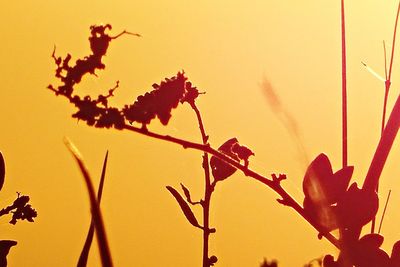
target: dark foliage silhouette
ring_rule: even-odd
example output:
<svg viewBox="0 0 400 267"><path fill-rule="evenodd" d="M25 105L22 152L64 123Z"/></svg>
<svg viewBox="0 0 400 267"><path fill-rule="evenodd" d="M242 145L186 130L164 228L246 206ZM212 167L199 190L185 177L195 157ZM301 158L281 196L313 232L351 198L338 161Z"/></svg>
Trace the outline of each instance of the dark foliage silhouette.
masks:
<svg viewBox="0 0 400 267"><path fill-rule="evenodd" d="M0 243L0 267L6 267L7 265L7 256L9 252L11 247L16 245L17 243L16 241L10 240L1 240Z"/></svg>
<svg viewBox="0 0 400 267"><path fill-rule="evenodd" d="M10 205L0 210L0 217L8 214L12 214L12 217L9 223L14 225L20 220L26 220L29 222L34 222L34 220L37 216L37 212L29 203L30 197L17 193L17 197L14 202ZM16 241L8 240L0 240L0 267L7 266L7 261L6 257L8 254L11 247L16 245L17 243ZM0 191L4 185L6 170L4 157L0 151Z"/></svg>
<svg viewBox="0 0 400 267"><path fill-rule="evenodd" d="M67 55L64 59L51 54L57 67L55 76L62 83L58 87L49 84L48 88L57 95L65 97L79 110L71 116L85 122L89 125L99 128L112 128L136 132L154 138L178 144L184 147L202 151L205 186L204 197L197 201L193 201L189 189L181 184L183 195L171 186L166 187L176 200L189 223L203 231L203 267L213 266L218 260L215 255L209 256L209 235L217 230L209 226L209 210L211 198L217 183L225 180L239 170L247 176L259 181L273 190L280 196L279 203L292 208L317 230L320 238L325 237L341 251L336 259L330 255L325 256L322 262L325 267L399 267L400 250L399 241L394 245L390 256L380 248L383 242L383 236L373 233L361 236L362 228L374 219L379 206L376 190L383 168L400 126L400 98L399 96L386 124L363 185L359 187L356 183L350 183L354 167L347 165L347 152L344 148L343 167L334 173L328 155L320 154L310 163L303 180L304 201L302 205L295 201L283 188L281 184L286 178L286 174L273 174L268 178L251 170L249 166L249 157L254 155L253 151L239 143L236 138L229 139L217 149L212 148L205 130L201 114L196 105L196 101L200 94L188 79L183 71L172 77L166 79L159 84L153 84L152 90L140 96L131 104L126 104L123 108L109 107L108 100L118 86L118 81L115 87L109 90L107 95L100 95L96 98L87 95L82 97L77 94L75 86L80 83L85 74L94 75L96 70L101 70L106 67L102 62L111 41L125 34L132 34L125 31L112 38L107 32L112 26L104 26L92 26L89 40L92 54L82 59L78 59L74 65L70 66L71 55ZM188 103L195 113L203 142L197 143L166 135L161 135L148 130L152 119L158 118L162 124L167 125L172 115L172 110L180 104ZM201 224L192 209L193 205L200 205L203 211L203 219ZM276 262L268 263L265 259L264 266L277 266ZM338 230L339 236L334 236L332 230ZM344 134L343 140L347 138Z"/></svg>

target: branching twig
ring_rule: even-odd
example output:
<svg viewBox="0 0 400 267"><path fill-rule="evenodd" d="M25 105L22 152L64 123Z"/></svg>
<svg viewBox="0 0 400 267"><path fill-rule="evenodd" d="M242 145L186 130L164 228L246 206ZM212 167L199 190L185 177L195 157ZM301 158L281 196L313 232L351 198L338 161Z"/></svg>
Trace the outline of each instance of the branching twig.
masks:
<svg viewBox="0 0 400 267"><path fill-rule="evenodd" d="M282 197L283 200L306 220L320 233L337 248L341 248L338 239L331 234L324 231L324 229L307 214L300 204L299 204L282 188L280 183L268 178L253 171L244 165L243 165L215 149L213 149L208 143L206 145L188 141L167 135L162 135L152 132L148 130L129 125L124 125L123 129L131 131L138 133L157 139L181 145L184 149L193 149L205 152L218 158L231 165L237 169L243 172L244 175L251 177L269 187Z"/></svg>

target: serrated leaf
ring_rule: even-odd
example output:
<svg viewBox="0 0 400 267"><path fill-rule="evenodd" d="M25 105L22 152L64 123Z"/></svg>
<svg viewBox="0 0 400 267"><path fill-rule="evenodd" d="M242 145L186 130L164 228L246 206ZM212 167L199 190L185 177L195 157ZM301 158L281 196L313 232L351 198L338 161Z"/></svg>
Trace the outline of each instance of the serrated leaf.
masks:
<svg viewBox="0 0 400 267"><path fill-rule="evenodd" d="M180 207L188 221L194 226L200 228L201 228L196 218L189 205L188 204L179 193L179 192L174 189L174 188L170 186L165 186L174 197L177 201Z"/></svg>
<svg viewBox="0 0 400 267"><path fill-rule="evenodd" d="M5 162L2 154L0 151L0 191L2 188L4 183L5 177Z"/></svg>

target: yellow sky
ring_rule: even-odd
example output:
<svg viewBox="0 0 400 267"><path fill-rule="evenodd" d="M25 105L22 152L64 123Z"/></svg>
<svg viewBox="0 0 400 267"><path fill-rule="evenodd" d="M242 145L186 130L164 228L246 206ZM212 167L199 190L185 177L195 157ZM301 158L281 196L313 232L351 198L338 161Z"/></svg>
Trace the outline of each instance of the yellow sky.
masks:
<svg viewBox="0 0 400 267"><path fill-rule="evenodd" d="M286 108L297 122L308 157L313 158L320 152L328 153L335 171L341 166L341 120L340 1L276 1L103 1L40 1L6 1L0 11L1 50L0 79L0 149L6 158L7 174L5 185L0 195L0 206L6 206L14 199L16 190L30 195L39 216L34 224L21 222L14 226L8 225L6 217L0 220L1 239L14 239L20 243L10 253L9 266L72 266L76 263L90 221L89 204L81 175L61 140L66 135L78 146L97 182L105 152L109 149L110 155L102 206L115 266L201 266L201 232L191 227L166 189L167 184L178 188L180 181L191 189L194 198L201 198L203 183L200 153L133 133L91 128L70 118L75 109L64 99L55 97L45 86L54 82L54 64L50 57L54 44L60 56L70 52L76 58L89 54L88 38L90 24L111 23L115 34L125 29L142 34L144 38L124 37L112 43L105 59L106 70L98 72L99 78L84 78L81 94L105 92L119 79L121 84L112 103L119 106L133 102L137 96L151 89L151 85L184 70L191 81L202 91L207 91L198 101L212 145L216 147L233 136L256 152L250 162L250 167L263 174L282 172L289 175L283 186L298 200L302 201L301 182L306 167L299 158L296 142L268 106L260 85L264 77L271 82ZM211 238L211 253L219 257L218 266L234 267L258 266L264 257L277 258L283 267L299 266L326 253L335 253L334 247L324 240L318 240L316 232L290 208L280 206L275 200L277 196L268 188L238 173L217 187L212 203L211 222L218 232ZM355 166L354 179L362 182L379 138L384 85L362 67L361 60L384 76L382 40L386 40L390 50L397 1L362 0L347 3L349 144L349 164ZM398 188L400 146L397 140L383 174L381 190L381 200L392 189L392 198L384 224L385 248L389 248L399 239L397 203L400 199ZM167 127L152 122L150 130L201 142L194 114L188 107L179 106ZM393 81L389 108L398 94L399 50L394 59ZM97 248L93 246L89 266L98 266Z"/></svg>

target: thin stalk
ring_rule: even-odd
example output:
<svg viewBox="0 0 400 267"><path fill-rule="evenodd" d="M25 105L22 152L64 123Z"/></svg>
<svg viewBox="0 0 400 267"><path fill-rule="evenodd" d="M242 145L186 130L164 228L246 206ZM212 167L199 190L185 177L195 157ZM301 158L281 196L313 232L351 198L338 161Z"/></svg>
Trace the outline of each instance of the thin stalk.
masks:
<svg viewBox="0 0 400 267"><path fill-rule="evenodd" d="M363 185L363 189L373 192L375 191L384 166L395 139L399 130L400 124L400 95L399 95L394 106L380 140L371 163Z"/></svg>
<svg viewBox="0 0 400 267"><path fill-rule="evenodd" d="M379 227L378 230L378 234L380 234L383 222L386 212L387 208L390 198L391 194L391 190L390 189L386 200L386 201L384 209L381 220L380 221Z"/></svg>
<svg viewBox="0 0 400 267"><path fill-rule="evenodd" d="M385 82L385 91L383 107L381 126L381 137L382 137L385 126L386 120L386 116L387 104L391 83L391 79L393 63L395 48L397 29L398 21L400 10L400 0L399 2L398 9L397 11L394 29L393 36L392 45L391 56L389 66L389 71L387 74L386 53L386 47L384 42L384 44L385 70L386 81ZM375 227L376 217L374 217L371 224L371 233L374 233L375 229ZM379 181L377 183L376 190L378 193L379 189Z"/></svg>
<svg viewBox="0 0 400 267"><path fill-rule="evenodd" d="M210 234L209 225L209 215L211 199L212 194L213 190L213 186L211 184L210 173L209 160L208 153L204 152L203 157L203 161L202 165L204 170L205 178L205 188L204 201L202 202L203 212L203 267L210 267L209 256L209 238ZM195 111L199 126L202 138L203 145L206 145L208 142L208 137L205 132L204 125L202 119L201 114L194 102L190 103L193 110Z"/></svg>
<svg viewBox="0 0 400 267"><path fill-rule="evenodd" d="M342 50L342 164L344 169L348 164L348 156L347 135L347 88L346 65L346 50L345 27L345 17L344 0L341 0L341 28Z"/></svg>
<svg viewBox="0 0 400 267"><path fill-rule="evenodd" d="M257 173L248 168L248 166L243 165L215 149L214 149L208 144L201 144L184 140L182 139L167 135L158 134L145 129L125 124L123 129L138 133L157 139L181 145L184 149L193 149L205 152L218 158L231 165L237 169L243 172L244 175L251 177L269 187L277 193L282 199L285 205L292 207L295 211L307 221L323 236L337 248L341 247L337 238L335 238L332 234L324 232L324 228L312 219L305 211L300 204L299 204L282 188L280 183Z"/></svg>

